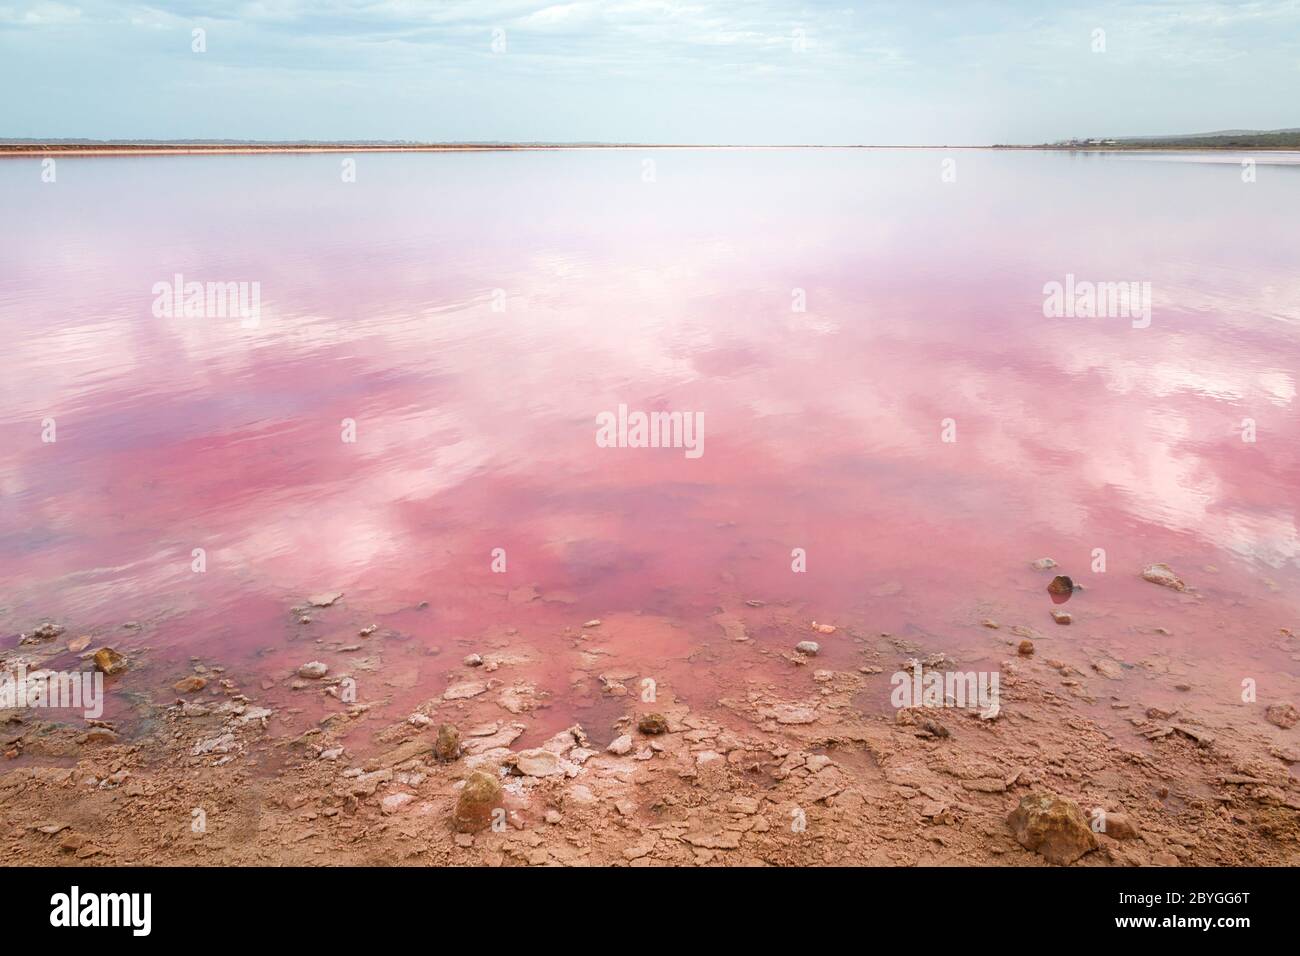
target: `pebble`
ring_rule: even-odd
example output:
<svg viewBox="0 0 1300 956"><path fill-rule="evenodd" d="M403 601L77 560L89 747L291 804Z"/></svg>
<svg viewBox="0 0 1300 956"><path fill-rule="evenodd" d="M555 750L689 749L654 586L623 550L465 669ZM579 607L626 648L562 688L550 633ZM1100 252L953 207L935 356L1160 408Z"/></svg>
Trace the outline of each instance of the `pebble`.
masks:
<svg viewBox="0 0 1300 956"><path fill-rule="evenodd" d="M1159 563L1149 566L1142 571L1142 578L1146 581L1176 590L1180 592L1186 590L1186 585L1167 564Z"/></svg>
<svg viewBox="0 0 1300 956"><path fill-rule="evenodd" d="M112 675L124 670L126 666L125 659L121 654L109 647L102 647L94 653L93 658L95 668L107 675Z"/></svg>
<svg viewBox="0 0 1300 956"><path fill-rule="evenodd" d="M444 723L439 726L433 749L434 756L438 761L447 762L455 760L460 756L460 734L454 725Z"/></svg>
<svg viewBox="0 0 1300 956"><path fill-rule="evenodd" d="M1272 704L1266 709L1265 716L1270 723L1282 729L1292 729L1300 719L1300 714L1294 706L1289 703Z"/></svg>
<svg viewBox="0 0 1300 956"><path fill-rule="evenodd" d="M392 814L397 812L415 799L413 795L409 793L400 792L384 796L380 802L381 812L386 815Z"/></svg>
<svg viewBox="0 0 1300 956"><path fill-rule="evenodd" d="M296 672L298 676L307 679L318 679L322 678L327 674L329 669L327 665L319 661L313 661L300 666Z"/></svg>
<svg viewBox="0 0 1300 956"><path fill-rule="evenodd" d="M484 771L476 771L470 775L460 793L453 816L453 826L461 834L471 833L485 829L491 824L493 811L499 805L502 794L502 788L495 777Z"/></svg>
<svg viewBox="0 0 1300 956"><path fill-rule="evenodd" d="M806 655L818 655L821 646L816 642L812 641L801 641L796 645L795 650Z"/></svg>
<svg viewBox="0 0 1300 956"><path fill-rule="evenodd" d="M666 719L663 715L656 713L651 713L642 716L638 722L638 728L641 733L648 735L659 735L668 732L668 724Z"/></svg>
<svg viewBox="0 0 1300 956"><path fill-rule="evenodd" d="M1059 865L1068 865L1098 846L1098 842L1090 827L1088 820L1077 804L1051 793L1035 793L1024 797L1008 817L1007 821L1017 841L1027 849L1037 852L1050 862Z"/></svg>

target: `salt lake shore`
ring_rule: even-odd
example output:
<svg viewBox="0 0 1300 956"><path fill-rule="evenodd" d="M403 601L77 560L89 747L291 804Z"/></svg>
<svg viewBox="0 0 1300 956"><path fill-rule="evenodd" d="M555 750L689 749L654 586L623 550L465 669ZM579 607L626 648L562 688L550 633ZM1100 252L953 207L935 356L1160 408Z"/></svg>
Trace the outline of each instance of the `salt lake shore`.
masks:
<svg viewBox="0 0 1300 956"><path fill-rule="evenodd" d="M32 709L0 711L8 770L0 774L0 820L10 862L28 865L512 865L699 866L915 865L1077 866L1294 865L1300 860L1300 800L1294 706L1244 708L1230 719L1196 704L1195 677L1157 653L1133 662L1102 658L1070 629L972 616L964 662L947 649L856 627L809 623L804 610L750 599L716 614L716 640L691 649L688 664L722 660L737 677L718 701L678 700L668 679L645 691L651 667L617 638L678 626L647 614L619 613L542 635L507 626L431 649L442 675L437 692L412 709L350 690L353 686L402 689L403 653L418 653L402 635L371 624L340 594L329 592L288 611L293 626L326 626L327 636L303 635L300 666L275 675L241 671L213 654L178 672L150 655L145 622L131 631L147 639L118 659L76 636L75 622L45 622L4 652L4 666L68 668L70 660L109 671L109 693L128 696L131 707L109 719L71 719ZM891 673L997 668L1000 680L997 708L884 708ZM586 721L554 729L554 716L575 698L589 703ZM1188 706L1168 709L1147 702L1162 693L1183 694ZM853 659L853 667L825 665L830 646ZM1296 657L1300 640L1285 629L1275 640Z"/></svg>

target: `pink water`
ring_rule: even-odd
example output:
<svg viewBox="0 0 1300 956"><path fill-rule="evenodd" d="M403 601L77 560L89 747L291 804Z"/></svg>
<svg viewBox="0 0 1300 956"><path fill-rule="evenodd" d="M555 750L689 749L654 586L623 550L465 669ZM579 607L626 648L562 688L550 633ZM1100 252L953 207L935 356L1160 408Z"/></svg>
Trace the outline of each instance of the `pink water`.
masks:
<svg viewBox="0 0 1300 956"><path fill-rule="evenodd" d="M1167 655L1209 695L1232 700L1245 674L1277 693L1295 693L1297 663L1279 629L1300 630L1300 415L1300 165L1283 156L1245 184L1236 164L1034 152L637 150L490 154L360 155L356 183L342 183L338 156L60 158L57 183L42 183L38 161L0 161L6 228L0 238L0 627L12 640L47 617L141 661L121 686L164 691L195 655L242 677L286 678L322 638L344 640L372 621L393 634L379 679L398 707L442 693L462 655L492 642L567 649L584 620L599 617L618 652L702 705L743 676L714 616L727 611L750 621L752 639L782 651L810 634L786 622L833 621L842 634L823 640L823 666L853 668L862 653L843 630L956 649L982 639L981 618L1021 623L1130 658ZM596 415L619 407L703 413L706 451L596 447ZM1082 279L1152 283L1151 327L1120 318L1043 318L1044 282ZM194 281L259 281L262 320L154 317L152 286L179 273ZM1047 555L1087 588L1069 603L1076 623L1053 630L1044 578L1027 564ZM559 723L591 701L566 700L568 663L541 661ZM1141 581L1142 566L1165 561L1198 590L1192 599ZM340 604L300 626L288 608L328 589L346 592ZM807 573L791 572L793 548L806 550ZM356 420L356 443L341 441L341 420ZM205 548L207 571L192 571L192 549ZM1095 548L1106 550L1106 573L1090 571ZM957 182L940 177L946 157L956 157ZM494 548L505 549L507 572L492 571ZM57 441L42 442L43 420L55 419ZM942 442L943 419L955 420L956 442Z"/></svg>

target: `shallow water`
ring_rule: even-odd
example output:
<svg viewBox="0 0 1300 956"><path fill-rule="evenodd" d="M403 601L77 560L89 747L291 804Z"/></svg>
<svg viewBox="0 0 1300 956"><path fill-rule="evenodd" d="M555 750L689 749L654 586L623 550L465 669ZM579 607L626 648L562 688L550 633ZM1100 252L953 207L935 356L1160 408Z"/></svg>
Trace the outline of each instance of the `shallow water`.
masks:
<svg viewBox="0 0 1300 956"><path fill-rule="evenodd" d="M52 184L34 159L0 161L0 332L6 345L0 406L0 624L13 638L48 617L136 656L141 685L168 686L194 657L276 681L374 621L387 633L367 696L413 703L441 693L465 652L520 644L535 649L558 723L608 706L571 688L566 650L591 617L621 670L655 677L684 699L707 703L746 679L716 615L740 616L753 640L784 652L818 619L842 628L822 641L824 666L853 668L883 632L994 663L980 619L1034 625L1047 641L1078 642L1125 660L1159 659L1227 707L1247 675L1294 694L1297 666L1278 629L1300 630L1300 416L1300 168L1263 155L1249 184L1235 158L975 151L616 150L357 156L357 182L343 183L337 155L61 158ZM619 407L702 414L704 449L597 447L597 415ZM1078 280L1150 282L1151 318L1044 318L1044 283ZM180 273L187 281L259 282L260 318L155 316L153 286ZM1068 603L1076 622L1060 629L1032 559L1049 554L1086 589ZM1150 562L1168 562L1197 592L1167 592L1137 576ZM302 626L288 608L330 589L346 597ZM791 571L794 548L806 551L806 573Z"/></svg>

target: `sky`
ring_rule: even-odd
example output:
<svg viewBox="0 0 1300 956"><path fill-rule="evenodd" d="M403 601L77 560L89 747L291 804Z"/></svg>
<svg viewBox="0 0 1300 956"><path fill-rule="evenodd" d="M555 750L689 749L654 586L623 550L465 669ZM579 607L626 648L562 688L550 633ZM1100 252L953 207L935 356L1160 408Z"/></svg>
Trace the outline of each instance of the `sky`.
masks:
<svg viewBox="0 0 1300 956"><path fill-rule="evenodd" d="M857 3L786 0L423 0L279 0L145 3L65 0L0 0L0 138L348 140L930 145L1039 143L1080 136L1158 135L1228 129L1300 128L1300 1L1156 0L1141 2L926 0Z"/></svg>

